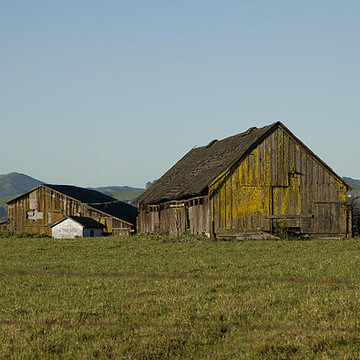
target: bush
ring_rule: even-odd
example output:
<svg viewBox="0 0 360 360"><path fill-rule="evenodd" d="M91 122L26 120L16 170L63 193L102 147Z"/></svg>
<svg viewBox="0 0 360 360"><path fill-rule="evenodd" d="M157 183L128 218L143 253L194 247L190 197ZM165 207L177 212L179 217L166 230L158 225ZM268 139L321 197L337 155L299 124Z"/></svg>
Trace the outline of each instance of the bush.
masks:
<svg viewBox="0 0 360 360"><path fill-rule="evenodd" d="M195 234L187 232L186 232L179 234L170 234L163 232L156 232L158 233L139 234L135 236L139 239L143 239L155 241L160 241L168 243L169 242L191 242L208 241L210 240L206 235L202 234Z"/></svg>
<svg viewBox="0 0 360 360"><path fill-rule="evenodd" d="M25 232L17 234L12 232L3 232L1 233L0 234L0 238L50 238L52 237L46 234L31 233Z"/></svg>

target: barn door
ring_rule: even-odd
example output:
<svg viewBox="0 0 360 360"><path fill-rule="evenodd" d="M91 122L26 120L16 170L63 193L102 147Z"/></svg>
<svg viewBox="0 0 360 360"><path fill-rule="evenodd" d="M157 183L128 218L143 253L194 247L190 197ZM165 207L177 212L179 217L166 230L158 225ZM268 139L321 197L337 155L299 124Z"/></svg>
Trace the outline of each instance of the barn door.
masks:
<svg viewBox="0 0 360 360"><path fill-rule="evenodd" d="M172 219L173 219L171 228L170 232L172 233L179 234L187 230L187 226L188 210L184 203L181 203L177 202L172 204L171 203L170 207L172 210Z"/></svg>
<svg viewBox="0 0 360 360"><path fill-rule="evenodd" d="M300 231L301 205L300 176L294 172L289 173L289 181L288 186L277 187L277 186L272 187L272 230L276 233L299 233Z"/></svg>

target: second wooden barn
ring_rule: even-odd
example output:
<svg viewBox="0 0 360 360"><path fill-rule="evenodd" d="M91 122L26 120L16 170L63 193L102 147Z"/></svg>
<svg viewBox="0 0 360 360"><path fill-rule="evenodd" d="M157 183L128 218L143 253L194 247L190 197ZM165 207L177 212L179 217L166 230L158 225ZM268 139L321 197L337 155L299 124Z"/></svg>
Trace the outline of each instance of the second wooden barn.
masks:
<svg viewBox="0 0 360 360"><path fill-rule="evenodd" d="M231 236L244 237L255 234L301 233L325 237L339 237L351 235L351 211L346 204L346 192L351 189L349 185L281 123L277 122L262 128L252 128L244 132L220 141L214 140L206 146L195 148L188 153L138 198L139 207L138 228L139 232L160 232L179 233L187 231L193 233L204 233L210 236Z"/></svg>
<svg viewBox="0 0 360 360"><path fill-rule="evenodd" d="M137 213L137 209L133 206L100 192L71 185L59 185L48 184L41 185L25 193L14 198L7 202L8 208L7 230L12 232L19 233L26 232L52 235L51 226L65 217L70 216L76 216L92 218L104 225L104 235L125 235L133 233L135 229Z"/></svg>

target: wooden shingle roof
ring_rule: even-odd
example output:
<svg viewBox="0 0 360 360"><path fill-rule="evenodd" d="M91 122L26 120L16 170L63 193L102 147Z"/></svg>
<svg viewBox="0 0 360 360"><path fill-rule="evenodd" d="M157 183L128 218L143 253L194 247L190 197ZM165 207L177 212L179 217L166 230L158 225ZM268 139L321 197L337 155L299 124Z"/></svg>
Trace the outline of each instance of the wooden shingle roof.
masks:
<svg viewBox="0 0 360 360"><path fill-rule="evenodd" d="M122 201L116 201L114 202L98 204L91 204L91 207L98 210L102 212L110 215L134 225L136 224L136 218L138 214L137 208L132 205Z"/></svg>
<svg viewBox="0 0 360 360"><path fill-rule="evenodd" d="M198 147L191 150L137 199L137 203L156 203L161 201L178 199L197 195L202 193L212 181L248 151L255 144L259 142L280 123L275 123L261 128L251 128L245 132L224 139L219 141L215 140L211 142L206 146Z"/></svg>

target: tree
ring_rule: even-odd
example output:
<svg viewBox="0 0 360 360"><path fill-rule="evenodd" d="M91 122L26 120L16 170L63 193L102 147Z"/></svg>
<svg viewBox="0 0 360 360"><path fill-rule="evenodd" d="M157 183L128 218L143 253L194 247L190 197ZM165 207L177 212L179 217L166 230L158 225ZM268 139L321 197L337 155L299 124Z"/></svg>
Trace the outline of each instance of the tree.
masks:
<svg viewBox="0 0 360 360"><path fill-rule="evenodd" d="M154 182L158 179L154 179L156 180L150 181L147 182L145 187L146 187L147 190L153 183L154 185Z"/></svg>

